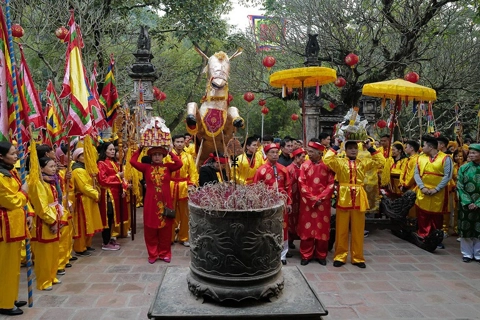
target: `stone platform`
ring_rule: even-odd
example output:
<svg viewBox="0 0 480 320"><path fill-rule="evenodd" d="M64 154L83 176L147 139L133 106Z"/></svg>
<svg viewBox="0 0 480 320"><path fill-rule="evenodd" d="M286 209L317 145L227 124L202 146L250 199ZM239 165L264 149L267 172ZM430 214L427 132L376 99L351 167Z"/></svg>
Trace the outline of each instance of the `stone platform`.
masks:
<svg viewBox="0 0 480 320"><path fill-rule="evenodd" d="M188 289L186 278L190 271L188 267L170 267L166 268L147 316L151 319L245 319L253 320L258 319L273 319L280 320L293 319L318 320L329 314L301 271L295 266L281 268L285 282L285 286L279 297L270 301L255 301L251 300L238 302L225 303L221 304L208 299L197 299Z"/></svg>

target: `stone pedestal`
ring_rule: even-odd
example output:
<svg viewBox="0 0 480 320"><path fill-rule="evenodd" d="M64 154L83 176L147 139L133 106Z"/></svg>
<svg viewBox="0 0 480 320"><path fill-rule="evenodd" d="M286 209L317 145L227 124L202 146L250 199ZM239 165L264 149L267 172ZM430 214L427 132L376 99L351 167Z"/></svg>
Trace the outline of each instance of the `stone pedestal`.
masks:
<svg viewBox="0 0 480 320"><path fill-rule="evenodd" d="M167 267L164 273L148 313L148 319L174 319L178 320L195 319L246 319L251 320L264 319L287 320L295 319L318 320L327 315L327 311L301 271L296 267L282 267L282 273L284 278L285 288L277 298L273 298L269 301L248 299L238 302L221 303L208 299L197 298L188 289L186 279L191 270L186 267Z"/></svg>

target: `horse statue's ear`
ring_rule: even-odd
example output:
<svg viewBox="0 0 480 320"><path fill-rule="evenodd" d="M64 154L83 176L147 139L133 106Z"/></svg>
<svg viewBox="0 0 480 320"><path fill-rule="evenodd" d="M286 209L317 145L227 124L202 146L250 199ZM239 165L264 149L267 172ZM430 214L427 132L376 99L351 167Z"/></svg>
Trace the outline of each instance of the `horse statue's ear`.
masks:
<svg viewBox="0 0 480 320"><path fill-rule="evenodd" d="M195 50L203 57L204 57L208 62L209 58L201 49L196 46L194 46Z"/></svg>
<svg viewBox="0 0 480 320"><path fill-rule="evenodd" d="M244 48L239 48L233 55L229 57L229 60L231 60L238 56L242 53L243 49Z"/></svg>

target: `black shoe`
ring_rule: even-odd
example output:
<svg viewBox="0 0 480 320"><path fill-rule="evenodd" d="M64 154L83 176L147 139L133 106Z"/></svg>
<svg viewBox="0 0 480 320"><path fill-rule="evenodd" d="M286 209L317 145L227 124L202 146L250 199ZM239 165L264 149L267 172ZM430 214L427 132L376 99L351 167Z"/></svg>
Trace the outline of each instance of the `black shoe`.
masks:
<svg viewBox="0 0 480 320"><path fill-rule="evenodd" d="M462 260L462 261L466 263L470 263L472 260L472 259L467 257L463 257Z"/></svg>
<svg viewBox="0 0 480 320"><path fill-rule="evenodd" d="M303 266L308 265L310 261L311 260L305 259L301 259L301 263L299 263Z"/></svg>
<svg viewBox="0 0 480 320"><path fill-rule="evenodd" d="M0 314L4 315L8 315L12 316L24 314L22 310L15 306L14 308L10 309L0 309Z"/></svg>
<svg viewBox="0 0 480 320"><path fill-rule="evenodd" d="M70 261L74 261L78 260L78 258L74 256L73 256L68 260Z"/></svg>
<svg viewBox="0 0 480 320"><path fill-rule="evenodd" d="M91 253L86 250L87 251L80 252L76 252L74 253L78 256L82 256L86 257L87 256L91 256Z"/></svg>
<svg viewBox="0 0 480 320"><path fill-rule="evenodd" d="M64 266L67 268L73 267L72 266L72 264L68 263Z"/></svg>
<svg viewBox="0 0 480 320"><path fill-rule="evenodd" d="M95 248L91 247L87 247L87 251L95 251Z"/></svg>
<svg viewBox="0 0 480 320"><path fill-rule="evenodd" d="M20 308L27 305L27 301L15 301L14 305L19 308Z"/></svg>
<svg viewBox="0 0 480 320"><path fill-rule="evenodd" d="M289 258L293 257L293 254L289 252L287 252L286 255L287 258Z"/></svg>
<svg viewBox="0 0 480 320"><path fill-rule="evenodd" d="M289 249L295 249L296 247L294 243L292 242L290 243L289 241L288 245Z"/></svg>
<svg viewBox="0 0 480 320"><path fill-rule="evenodd" d="M316 258L318 259L315 259L320 265L325 266L326 266L327 262L326 263L326 259Z"/></svg>
<svg viewBox="0 0 480 320"><path fill-rule="evenodd" d="M443 243L441 243L437 245L437 249L445 249L445 247Z"/></svg>
<svg viewBox="0 0 480 320"><path fill-rule="evenodd" d="M65 275L66 273L65 269L59 269L61 270L57 270L57 275Z"/></svg>
<svg viewBox="0 0 480 320"><path fill-rule="evenodd" d="M341 266L345 265L345 263L341 261L334 261L333 264L334 267L341 267Z"/></svg>
<svg viewBox="0 0 480 320"><path fill-rule="evenodd" d="M281 260L282 265L286 265L287 263L287 261L285 260Z"/></svg>
<svg viewBox="0 0 480 320"><path fill-rule="evenodd" d="M361 262L357 263L352 263L352 265L354 265L360 268L366 268L366 264L364 262Z"/></svg>

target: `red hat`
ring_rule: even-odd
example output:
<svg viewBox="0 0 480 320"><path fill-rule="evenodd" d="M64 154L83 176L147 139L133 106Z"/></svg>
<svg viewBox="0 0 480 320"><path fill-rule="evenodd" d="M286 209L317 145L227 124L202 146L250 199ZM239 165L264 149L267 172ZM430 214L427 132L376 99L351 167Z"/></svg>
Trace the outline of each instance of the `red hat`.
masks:
<svg viewBox="0 0 480 320"><path fill-rule="evenodd" d="M280 148L279 144L275 143L271 143L265 146L264 147L264 151L266 154L269 150L274 149L280 149Z"/></svg>
<svg viewBox="0 0 480 320"><path fill-rule="evenodd" d="M304 154L307 152L302 148L298 148L294 150L291 154L291 158L295 158L295 157L300 154Z"/></svg>
<svg viewBox="0 0 480 320"><path fill-rule="evenodd" d="M168 154L168 150L164 147L152 147L147 151L147 155L150 156L151 156L155 153L160 153L165 156Z"/></svg>
<svg viewBox="0 0 480 320"><path fill-rule="evenodd" d="M308 146L323 152L324 150L325 152L326 147L321 144L320 142L316 142L310 141L308 144Z"/></svg>

